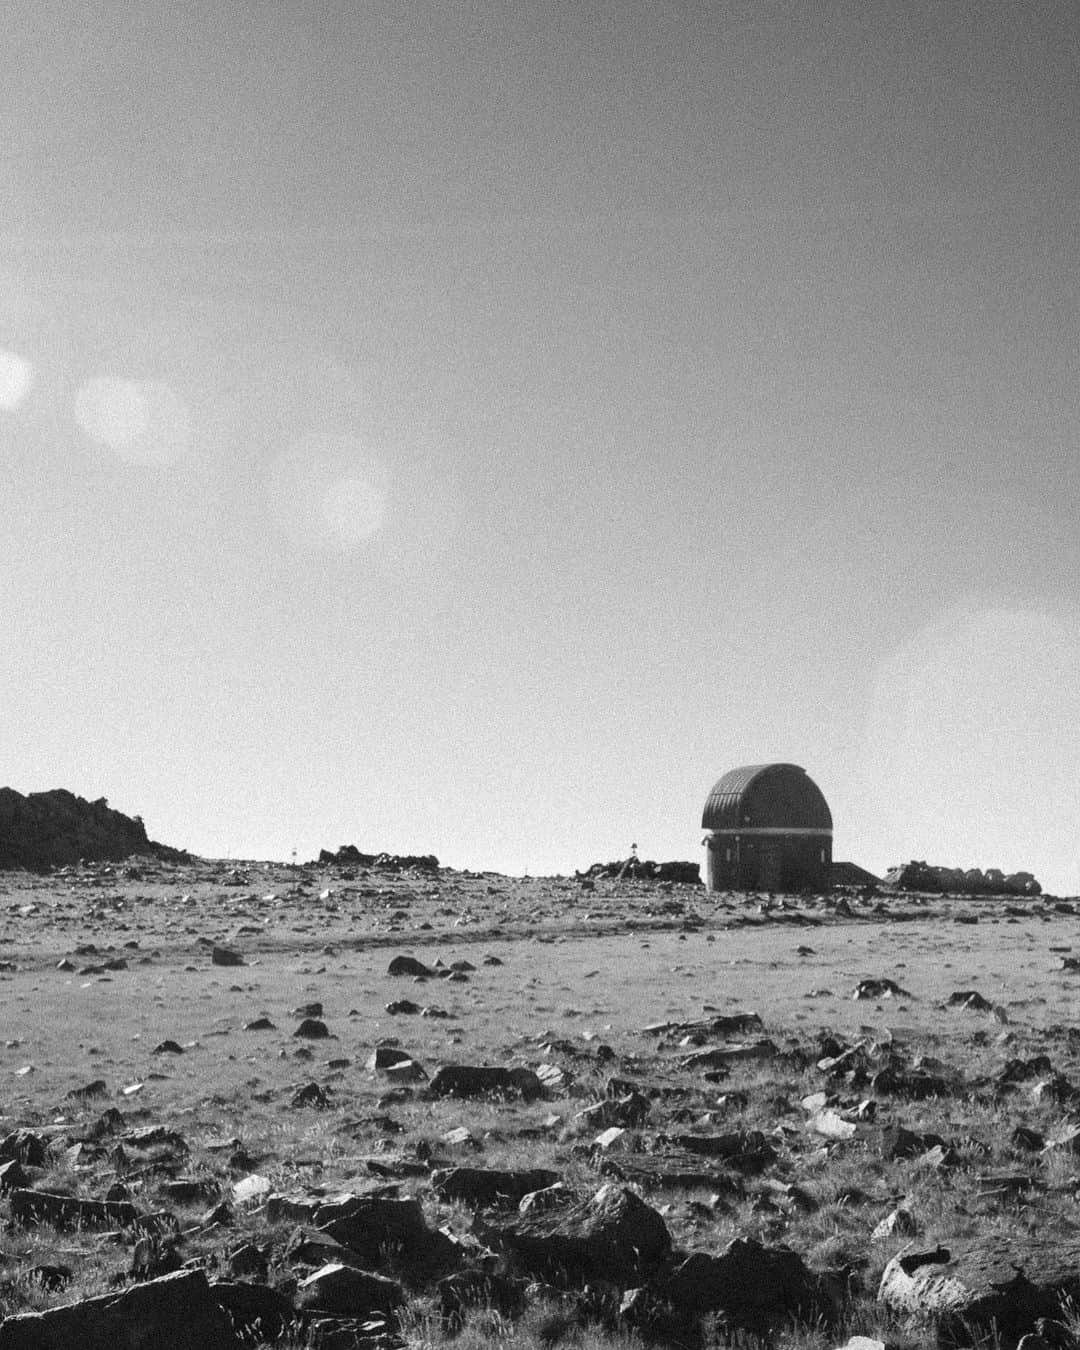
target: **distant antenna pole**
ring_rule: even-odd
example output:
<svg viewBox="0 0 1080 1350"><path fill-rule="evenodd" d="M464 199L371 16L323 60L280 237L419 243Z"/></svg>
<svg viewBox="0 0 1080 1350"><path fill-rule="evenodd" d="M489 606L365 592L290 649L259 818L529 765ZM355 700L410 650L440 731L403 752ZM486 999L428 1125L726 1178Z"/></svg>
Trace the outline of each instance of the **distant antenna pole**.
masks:
<svg viewBox="0 0 1080 1350"><path fill-rule="evenodd" d="M294 867L296 866L297 858L297 849L295 845L291 851L291 862Z"/></svg>

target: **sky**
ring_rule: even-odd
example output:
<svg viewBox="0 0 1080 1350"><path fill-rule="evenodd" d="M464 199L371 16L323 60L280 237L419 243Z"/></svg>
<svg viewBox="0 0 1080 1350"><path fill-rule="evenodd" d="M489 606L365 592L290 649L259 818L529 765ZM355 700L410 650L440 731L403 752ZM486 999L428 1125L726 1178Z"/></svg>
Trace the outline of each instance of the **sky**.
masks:
<svg viewBox="0 0 1080 1350"><path fill-rule="evenodd" d="M700 859L701 812L712 783L733 766L781 759L803 765L831 803L835 854L877 871L905 860L1032 871L1057 894L1080 893L1080 343L1080 19L1072 0L436 0L48 2L7 7L0 158L0 780L23 792L63 787L144 818L152 838L214 857L304 859L338 846L436 855L451 866L548 875L627 855Z"/></svg>

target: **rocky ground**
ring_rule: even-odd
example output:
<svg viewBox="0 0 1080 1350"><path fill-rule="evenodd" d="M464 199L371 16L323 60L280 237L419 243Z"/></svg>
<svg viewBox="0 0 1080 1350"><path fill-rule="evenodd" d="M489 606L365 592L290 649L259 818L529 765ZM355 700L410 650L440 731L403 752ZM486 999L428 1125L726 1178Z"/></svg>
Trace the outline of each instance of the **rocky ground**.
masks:
<svg viewBox="0 0 1080 1350"><path fill-rule="evenodd" d="M1080 905L1047 897L1023 901L843 895L794 899L707 895L699 885L611 878L522 880L440 870L421 858L406 870L333 862L303 866L150 860L65 868L45 876L0 873L0 995L5 1039L0 1157L0 1347L426 1346L513 1340L527 1346L635 1340L681 1346L747 1341L832 1348L858 1335L892 1344L1007 1342L1037 1332L1046 1344L1076 1345L1080 1268L1080 1018Z"/></svg>

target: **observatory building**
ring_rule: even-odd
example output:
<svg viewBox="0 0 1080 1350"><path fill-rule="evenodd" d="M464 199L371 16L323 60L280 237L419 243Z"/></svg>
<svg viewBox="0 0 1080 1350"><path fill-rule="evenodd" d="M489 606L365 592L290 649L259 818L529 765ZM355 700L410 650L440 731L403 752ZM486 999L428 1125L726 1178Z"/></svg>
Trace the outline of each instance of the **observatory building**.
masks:
<svg viewBox="0 0 1080 1350"><path fill-rule="evenodd" d="M705 803L702 824L706 834L706 883L708 890L755 890L793 892L807 889L824 890L829 887L832 861L832 816L823 794L802 768L786 762L734 768L717 781Z"/></svg>

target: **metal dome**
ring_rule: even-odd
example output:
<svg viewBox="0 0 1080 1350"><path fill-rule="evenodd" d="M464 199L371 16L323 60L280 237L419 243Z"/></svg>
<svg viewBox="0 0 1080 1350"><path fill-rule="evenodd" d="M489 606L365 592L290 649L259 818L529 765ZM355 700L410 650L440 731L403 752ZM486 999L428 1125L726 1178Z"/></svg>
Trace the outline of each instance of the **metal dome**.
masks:
<svg viewBox="0 0 1080 1350"><path fill-rule="evenodd" d="M708 830L779 829L831 831L833 823L830 810L821 791L800 766L788 762L743 766L729 771L714 786L705 804L701 828Z"/></svg>

